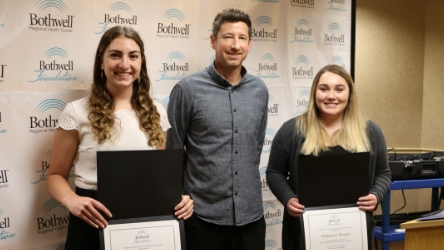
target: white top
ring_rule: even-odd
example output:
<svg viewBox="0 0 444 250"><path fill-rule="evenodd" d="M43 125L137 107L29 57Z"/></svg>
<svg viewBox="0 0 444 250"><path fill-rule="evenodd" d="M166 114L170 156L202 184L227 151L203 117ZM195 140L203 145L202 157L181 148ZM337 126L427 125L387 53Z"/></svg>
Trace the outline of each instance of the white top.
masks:
<svg viewBox="0 0 444 250"><path fill-rule="evenodd" d="M96 151L121 150L150 150L155 148L148 145L148 135L140 130L139 122L137 117L135 111L123 110L118 110L114 112L115 118L115 123L111 141L107 140L102 144L98 144L93 135L88 117L89 112L87 107L88 97L83 98L67 104L59 119L58 126L66 130L78 129L79 144L76 156L74 160L75 174L75 183L77 187L85 189L97 190L97 166ZM171 127L168 121L166 111L161 104L154 100L154 102L160 115L160 121L163 132Z"/></svg>

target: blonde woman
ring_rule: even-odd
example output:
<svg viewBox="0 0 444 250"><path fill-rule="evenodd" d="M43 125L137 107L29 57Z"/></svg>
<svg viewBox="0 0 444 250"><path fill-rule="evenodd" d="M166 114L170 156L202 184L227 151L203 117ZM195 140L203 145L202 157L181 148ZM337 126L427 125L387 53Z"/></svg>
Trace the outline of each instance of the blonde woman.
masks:
<svg viewBox="0 0 444 250"><path fill-rule="evenodd" d="M58 201L67 207L71 213L67 239L65 249L100 249L98 229L108 226L105 217L111 218L113 213L97 200L97 181L96 150L140 150L163 149L165 142L165 132L169 127L166 112L160 104L151 99L149 92L151 83L148 76L143 43L136 31L125 27L117 26L110 29L104 33L99 43L94 65L94 80L90 95L68 104L59 119L59 126L54 135L51 158L51 166L48 171L47 188L50 194ZM187 219L192 215L193 203L189 196L183 196L182 201L175 208L178 219ZM72 191L67 180L72 167L75 166L75 179L76 191Z"/></svg>
<svg viewBox="0 0 444 250"><path fill-rule="evenodd" d="M308 155L315 156L342 154L353 152L371 152L370 185L369 194L360 198L357 202L359 209L366 212L369 219L389 187L391 176L388 166L387 149L385 139L380 127L370 120L364 119L358 109L356 95L353 82L346 70L336 65L327 65L318 72L313 81L308 109L305 113L298 117L293 118L283 124L274 138L270 154L267 172L267 183L274 194L285 207L282 235L282 245L284 250L294 250L305 249L304 244L300 237L300 225L299 216L303 213L304 207L298 200L298 177L297 173L299 157ZM368 241L370 250L372 243L372 225L368 225Z"/></svg>

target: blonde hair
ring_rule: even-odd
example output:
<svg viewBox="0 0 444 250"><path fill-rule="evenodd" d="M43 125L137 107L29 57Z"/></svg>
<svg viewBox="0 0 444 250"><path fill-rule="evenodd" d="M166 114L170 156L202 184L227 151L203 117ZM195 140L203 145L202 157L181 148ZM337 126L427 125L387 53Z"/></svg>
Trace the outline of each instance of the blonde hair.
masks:
<svg viewBox="0 0 444 250"><path fill-rule="evenodd" d="M321 151L328 151L330 146L341 145L346 151L353 152L368 152L371 148L366 130L367 126L367 121L362 115L358 108L357 99L354 87L353 81L345 69L337 65L327 65L318 72L314 79L312 84L308 109L305 113L298 117L296 122L298 132L306 138L302 146L301 154L307 155L311 154L318 156ZM320 124L318 117L320 112L315 100L316 92L320 77L326 72L330 72L338 75L345 79L349 88L349 99L343 115L343 123L341 129L337 131L330 137L325 130Z"/></svg>
<svg viewBox="0 0 444 250"><path fill-rule="evenodd" d="M103 60L103 56L106 49L113 40L119 37L129 38L135 41L140 48L142 57L142 63L139 78L141 79L133 82L133 91L131 99L131 103L134 108L139 121L140 129L149 135L148 145L153 146L160 145L165 142L165 137L160 124L160 115L157 110L157 108L149 94L151 83L147 71L146 59L144 53L144 44L137 32L130 28L119 26L115 26L104 33L99 43L97 50L94 66L94 79L88 103L89 111L88 119L90 120L92 131L96 140L101 144L112 138L112 133L115 121L114 112L114 104L110 93L106 86L106 76L101 69L101 64Z"/></svg>

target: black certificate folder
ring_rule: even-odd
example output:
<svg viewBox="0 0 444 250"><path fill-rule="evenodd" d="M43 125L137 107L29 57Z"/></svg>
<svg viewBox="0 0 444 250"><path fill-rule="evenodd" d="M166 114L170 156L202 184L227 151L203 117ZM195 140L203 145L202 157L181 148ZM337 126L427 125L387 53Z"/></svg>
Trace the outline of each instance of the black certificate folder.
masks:
<svg viewBox="0 0 444 250"><path fill-rule="evenodd" d="M336 205L355 204L360 197L368 195L370 186L369 182L370 152L363 152L361 153L352 153L315 157L303 157L299 158L298 167L298 194L299 202L306 207L332 206Z"/></svg>
<svg viewBox="0 0 444 250"><path fill-rule="evenodd" d="M97 151L98 200L102 203L110 210L113 215L113 220L155 216L174 215L174 207L182 200L182 177L183 149L173 149L171 150L151 150L129 151Z"/></svg>

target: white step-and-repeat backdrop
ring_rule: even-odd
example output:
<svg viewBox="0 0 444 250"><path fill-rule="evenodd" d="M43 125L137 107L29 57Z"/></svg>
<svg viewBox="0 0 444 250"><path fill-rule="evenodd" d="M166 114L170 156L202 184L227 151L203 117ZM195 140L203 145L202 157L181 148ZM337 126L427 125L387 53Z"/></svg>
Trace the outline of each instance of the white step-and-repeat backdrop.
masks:
<svg viewBox="0 0 444 250"><path fill-rule="evenodd" d="M319 69L327 64L337 64L351 70L352 26L353 0L172 0L164 1L144 0L102 1L72 0L0 0L0 249L63 249L68 220L68 210L50 197L46 190L46 171L50 167L51 141L61 112L67 103L86 95L92 80L93 60L99 39L106 30L116 25L132 27L139 32L145 43L149 74L153 84L153 96L166 107L172 87L181 79L208 66L214 59L215 54L209 40L213 19L218 12L228 7L238 8L248 13L252 21L252 49L244 63L248 72L264 80L269 90L269 116L261 163L258 170L261 174L264 214L267 225L266 249L281 249L281 227L283 207L269 191L265 178L268 156L274 135L283 122L305 111L313 78Z"/></svg>

